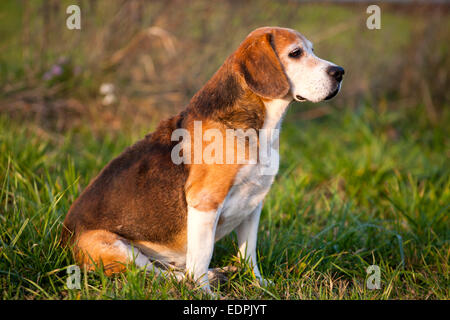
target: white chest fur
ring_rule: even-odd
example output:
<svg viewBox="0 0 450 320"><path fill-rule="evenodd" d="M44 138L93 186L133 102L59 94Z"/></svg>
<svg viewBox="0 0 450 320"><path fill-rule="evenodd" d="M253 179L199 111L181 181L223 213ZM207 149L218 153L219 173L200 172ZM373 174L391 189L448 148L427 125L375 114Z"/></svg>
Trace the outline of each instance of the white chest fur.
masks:
<svg viewBox="0 0 450 320"><path fill-rule="evenodd" d="M279 156L278 151L279 135L282 119L291 100L277 99L266 103L266 116L263 128L270 138L268 146L271 150L271 160L275 159L275 163L270 164L272 167L268 174L262 174L268 172L259 161L255 164L247 164L242 167L235 178L235 181L223 203L221 209L219 223L216 229L215 239L218 240L232 231L246 218L254 211L263 200L269 191L278 170L278 162Z"/></svg>

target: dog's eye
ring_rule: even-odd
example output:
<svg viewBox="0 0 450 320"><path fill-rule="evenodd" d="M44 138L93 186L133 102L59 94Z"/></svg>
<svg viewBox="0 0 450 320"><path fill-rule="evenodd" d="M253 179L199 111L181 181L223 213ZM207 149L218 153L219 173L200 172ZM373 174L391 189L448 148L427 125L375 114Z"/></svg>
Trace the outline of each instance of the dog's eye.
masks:
<svg viewBox="0 0 450 320"><path fill-rule="evenodd" d="M297 48L295 49L289 53L289 57L293 58L297 58L301 56L303 52L301 48Z"/></svg>

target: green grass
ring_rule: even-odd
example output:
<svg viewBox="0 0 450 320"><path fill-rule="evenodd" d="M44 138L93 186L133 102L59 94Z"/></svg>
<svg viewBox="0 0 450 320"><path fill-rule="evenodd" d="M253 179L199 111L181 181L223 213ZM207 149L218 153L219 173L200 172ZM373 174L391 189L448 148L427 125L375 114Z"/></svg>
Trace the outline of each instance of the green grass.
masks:
<svg viewBox="0 0 450 320"><path fill-rule="evenodd" d="M292 107L286 118L281 141L281 170L265 203L260 225L258 243L259 261L262 272L274 284L264 289L254 284L249 268L243 267L219 288L220 294L228 299L449 299L449 221L450 187L448 110L439 124L431 126L421 108L409 112L379 111L366 107L354 111L337 111L326 117L309 121L297 120L296 105ZM151 128L127 130L119 134L115 132L92 133L88 126L72 130L63 135L48 132L31 124L26 125L0 117L0 299L188 299L207 298L190 284L154 277L134 268L123 274L108 278L99 271L82 275L81 290L67 290L67 266L74 264L70 253L58 245L61 224L70 205L88 183L107 162ZM212 263L213 267L238 264L233 254L238 251L235 236L231 235L217 243ZM366 289L366 268L373 263L381 268L381 290Z"/></svg>

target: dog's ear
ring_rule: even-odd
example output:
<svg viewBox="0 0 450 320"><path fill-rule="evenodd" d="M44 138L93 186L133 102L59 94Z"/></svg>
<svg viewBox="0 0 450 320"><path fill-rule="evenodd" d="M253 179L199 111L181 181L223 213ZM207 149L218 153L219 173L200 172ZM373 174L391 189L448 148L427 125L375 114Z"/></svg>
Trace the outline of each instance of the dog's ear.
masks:
<svg viewBox="0 0 450 320"><path fill-rule="evenodd" d="M281 98L287 95L290 86L284 71L271 43L273 34L269 33L265 33L260 35L251 37L246 40L239 51L237 56L239 68L241 73L244 78L247 85L254 93L264 98L270 99Z"/></svg>

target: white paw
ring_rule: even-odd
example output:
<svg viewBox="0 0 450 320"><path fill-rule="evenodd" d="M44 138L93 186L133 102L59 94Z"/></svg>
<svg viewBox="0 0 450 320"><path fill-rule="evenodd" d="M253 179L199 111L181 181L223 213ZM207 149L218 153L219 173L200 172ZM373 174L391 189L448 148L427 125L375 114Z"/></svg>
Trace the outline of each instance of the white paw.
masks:
<svg viewBox="0 0 450 320"><path fill-rule="evenodd" d="M186 278L186 274L184 272L178 271L171 271L171 273L170 273L177 281L181 281L185 279Z"/></svg>
<svg viewBox="0 0 450 320"><path fill-rule="evenodd" d="M206 293L212 298L210 299L219 299L220 297L217 293L213 292L209 286L207 287L209 288L202 288L205 292Z"/></svg>
<svg viewBox="0 0 450 320"><path fill-rule="evenodd" d="M263 287L267 287L273 285L273 281L260 277L257 278L257 279L259 283L259 285Z"/></svg>

